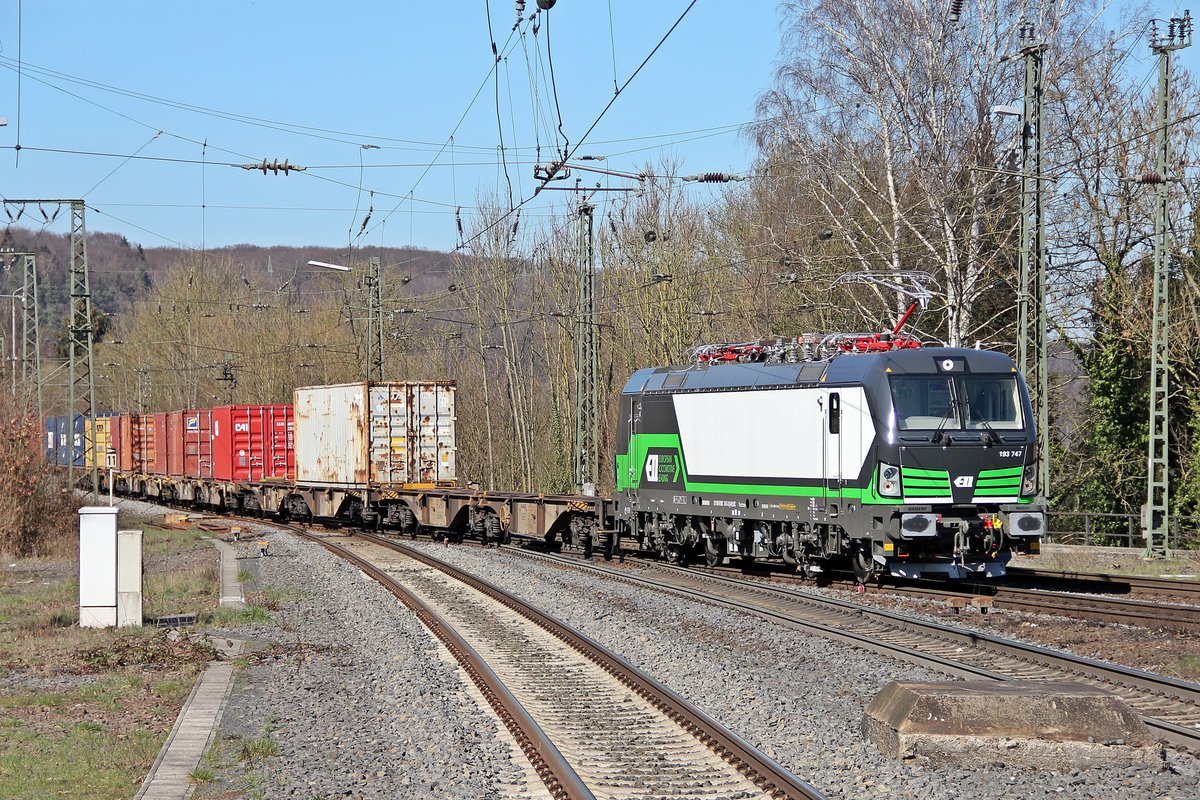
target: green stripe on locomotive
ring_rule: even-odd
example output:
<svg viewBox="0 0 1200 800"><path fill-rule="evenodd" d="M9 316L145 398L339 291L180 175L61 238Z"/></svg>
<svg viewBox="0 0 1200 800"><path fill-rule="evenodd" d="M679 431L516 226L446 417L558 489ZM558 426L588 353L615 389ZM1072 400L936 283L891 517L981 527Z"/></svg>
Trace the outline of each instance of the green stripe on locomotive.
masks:
<svg viewBox="0 0 1200 800"><path fill-rule="evenodd" d="M905 502L904 496L948 500L951 496L949 471L914 468L902 468L902 497L885 497L878 494L879 466L874 471L867 487L824 487L820 485L777 485L730 483L713 483L693 481L688 475L679 435L672 433L642 433L631 436L629 453L615 455L617 492L641 489L650 449L672 450L676 455L684 492L746 496L811 497L835 496L847 500L856 500L866 505L897 505ZM979 499L1019 496L1023 467L982 470L973 496ZM1031 498L1019 498L1022 505L1031 502Z"/></svg>
<svg viewBox="0 0 1200 800"><path fill-rule="evenodd" d="M834 496L869 504L899 504L903 499L879 496L875 489L878 480L877 469L867 488L849 487L824 487L819 484L799 485L784 485L729 483L714 483L694 481L688 475L679 434L633 434L630 443L630 453L615 455L617 492L641 489L646 467L646 460L651 449L661 449L675 451L682 474L683 491L691 493L724 494L743 496L814 497Z"/></svg>

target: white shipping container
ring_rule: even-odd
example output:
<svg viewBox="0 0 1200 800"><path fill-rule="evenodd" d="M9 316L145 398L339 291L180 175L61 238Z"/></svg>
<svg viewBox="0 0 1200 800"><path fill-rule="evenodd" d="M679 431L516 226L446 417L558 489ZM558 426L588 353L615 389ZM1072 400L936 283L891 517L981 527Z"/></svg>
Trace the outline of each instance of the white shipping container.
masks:
<svg viewBox="0 0 1200 800"><path fill-rule="evenodd" d="M360 383L296 389L294 393L296 482L336 485L380 485L453 484L455 480L455 385L451 382L405 382Z"/></svg>

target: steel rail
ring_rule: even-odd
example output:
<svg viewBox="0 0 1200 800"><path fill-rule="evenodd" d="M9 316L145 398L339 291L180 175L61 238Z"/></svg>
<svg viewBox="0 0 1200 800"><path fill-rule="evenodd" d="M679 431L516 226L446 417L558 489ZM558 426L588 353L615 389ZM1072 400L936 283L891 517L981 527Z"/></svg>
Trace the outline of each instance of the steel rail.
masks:
<svg viewBox="0 0 1200 800"><path fill-rule="evenodd" d="M980 596L990 599L992 608L1056 615L1074 619L1118 623L1151 629L1190 633L1200 632L1200 608L1195 606L1153 602L1145 600L1020 588L998 585L948 587L914 583L886 587L866 586L864 591L874 594L888 594L942 601ZM853 581L840 582L836 584L848 588L856 586Z"/></svg>
<svg viewBox="0 0 1200 800"><path fill-rule="evenodd" d="M436 569L484 594L524 617L564 642L607 672L693 735L765 792L779 799L824 800L823 795L791 773L768 756L685 699L642 672L629 662L589 637L485 580L394 540L372 534L358 533L359 537L401 553Z"/></svg>
<svg viewBox="0 0 1200 800"><path fill-rule="evenodd" d="M1101 573L1080 572L1019 567L1009 565L1006 583L1018 582L1024 585L1042 586L1048 583L1075 591L1127 594L1152 594L1156 595L1200 597L1200 578L1169 578Z"/></svg>
<svg viewBox="0 0 1200 800"><path fill-rule="evenodd" d="M515 740L555 800L595 800L594 796L565 758L519 701L496 675L473 647L449 624L426 604L385 572L351 551L327 539L292 525L282 525L286 530L318 544L354 565L397 597L447 648L467 673Z"/></svg>
<svg viewBox="0 0 1200 800"><path fill-rule="evenodd" d="M1038 613L1056 613L1072 618L1121 623L1145 628L1169 630L1186 633L1200 632L1200 607L1151 602L1140 600L1003 587L998 587L994 596L994 607Z"/></svg>
<svg viewBox="0 0 1200 800"><path fill-rule="evenodd" d="M1163 740L1172 746L1200 753L1200 685L956 627L910 618L896 613L755 582L707 574L663 564L639 564L642 570L664 572L694 585L681 585L556 555L529 552L511 548L525 556L603 574L614 579L659 590L678 593L706 603L738 609L903 660L932 667L959 677L980 677L1004 681L1023 677L972 664L900 643L881 640L868 633L851 630L849 626L862 621L948 645L948 652L971 650L992 656L1014 659L1034 668L1106 685L1136 707L1180 703L1194 710L1195 718L1180 724L1139 711L1143 722ZM747 595L764 595L787 601L792 608L770 607L748 600L716 595L698 585L703 583L723 584ZM796 617L797 605L828 614L824 622Z"/></svg>
<svg viewBox="0 0 1200 800"><path fill-rule="evenodd" d="M866 592L936 600L982 596L992 599L992 608L1059 615L1067 618L1121 623L1139 627L1187 633L1200 632L1200 607L1104 595L1122 584L1098 584L1088 581L1089 576L1084 576L1077 582L1064 572L1067 577L1052 580L1051 585L1074 589L1074 591L1052 591L1045 589L1016 587L1000 583L966 583L949 584L918 579L908 579L901 583L884 586L869 584L860 588ZM732 566L710 567L693 565L688 568L699 573L728 577L738 580L755 577L777 582L802 584L810 580L780 569L749 572ZM849 588L861 587L852 579L834 579L830 585ZM1194 587L1179 581L1170 582L1163 580L1162 584L1182 587L1182 593L1187 594ZM1085 592L1099 592L1101 596L1090 595ZM1200 590L1194 597L1200 602ZM1167 594L1165 590L1154 594Z"/></svg>

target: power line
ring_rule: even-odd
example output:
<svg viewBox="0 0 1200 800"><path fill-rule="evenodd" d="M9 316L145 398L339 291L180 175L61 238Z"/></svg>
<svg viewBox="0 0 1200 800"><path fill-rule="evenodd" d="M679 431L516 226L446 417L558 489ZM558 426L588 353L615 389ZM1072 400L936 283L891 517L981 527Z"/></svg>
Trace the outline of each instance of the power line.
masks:
<svg viewBox="0 0 1200 800"><path fill-rule="evenodd" d="M662 46L699 0L692 0L678 18L620 88L616 92L589 127L568 153L564 148L563 162L569 161L583 143L600 122L619 97ZM540 188L544 187L552 180L559 168L552 168L549 173L543 180Z"/></svg>

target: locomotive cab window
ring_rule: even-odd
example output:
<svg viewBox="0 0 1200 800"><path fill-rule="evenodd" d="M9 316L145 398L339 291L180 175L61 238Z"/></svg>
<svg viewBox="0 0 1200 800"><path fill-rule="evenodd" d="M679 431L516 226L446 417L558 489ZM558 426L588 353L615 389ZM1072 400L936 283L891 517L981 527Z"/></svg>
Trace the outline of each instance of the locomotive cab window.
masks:
<svg viewBox="0 0 1200 800"><path fill-rule="evenodd" d="M1021 430L1024 426L1018 381L1014 375L982 375L961 374L940 376L891 376L890 380L897 430Z"/></svg>

